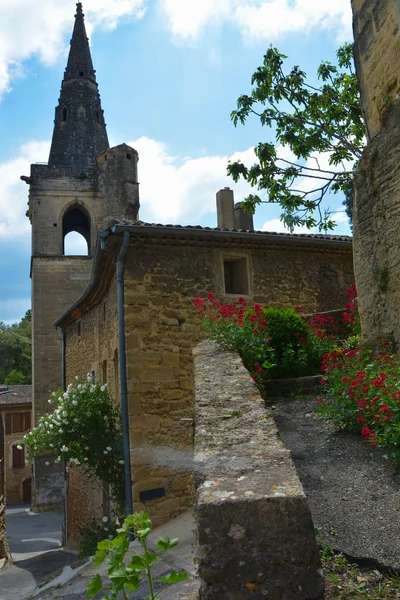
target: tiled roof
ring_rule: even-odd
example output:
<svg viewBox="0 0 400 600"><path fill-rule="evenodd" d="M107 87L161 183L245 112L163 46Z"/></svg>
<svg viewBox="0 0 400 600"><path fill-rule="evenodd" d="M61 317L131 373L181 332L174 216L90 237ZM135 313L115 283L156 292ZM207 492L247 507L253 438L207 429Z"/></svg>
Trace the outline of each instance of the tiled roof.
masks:
<svg viewBox="0 0 400 600"><path fill-rule="evenodd" d="M0 407L17 406L21 405L22 406L31 405L32 401L32 385L8 386L0 385Z"/></svg>
<svg viewBox="0 0 400 600"><path fill-rule="evenodd" d="M162 229L169 230L173 229L194 231L194 230L207 232L230 232L234 234L238 233L242 234L247 233L251 235L284 237L298 239L296 238L302 238L348 242L352 242L352 236L341 235L304 233L300 234L271 232L270 231L250 230L245 230L218 228L206 227L198 225L184 225L167 224L151 223L140 221L112 221L112 227L116 226L138 228Z"/></svg>

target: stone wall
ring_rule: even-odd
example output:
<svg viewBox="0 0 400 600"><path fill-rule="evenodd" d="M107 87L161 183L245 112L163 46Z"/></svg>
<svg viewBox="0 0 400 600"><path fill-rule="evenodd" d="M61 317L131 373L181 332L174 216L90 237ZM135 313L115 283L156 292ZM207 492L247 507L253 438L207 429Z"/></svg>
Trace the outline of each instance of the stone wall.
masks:
<svg viewBox="0 0 400 600"><path fill-rule="evenodd" d="M372 341L376 340L382 336L393 338L398 350L400 346L400 288L399 284L400 270L399 254L396 242L400 220L400 178L397 161L398 151L400 147L400 106L392 106L387 113L385 124L365 151L361 167L356 177L354 209L354 261L358 295L358 304L362 327L362 334Z"/></svg>
<svg viewBox="0 0 400 600"><path fill-rule="evenodd" d="M27 464L23 467L13 468L13 456L12 447L23 442L24 432L5 434L4 448L5 448L4 462L6 471L6 496L8 505L22 503L23 501L23 490L22 486L24 481L31 478L32 467L30 463ZM26 413L26 409L21 411L14 409L7 412L14 413L21 412ZM2 413L4 419L7 411L3 410Z"/></svg>
<svg viewBox="0 0 400 600"><path fill-rule="evenodd" d="M360 83L363 108L370 139L376 135L382 126L382 119L387 108L397 101L400 90L400 40L399 36L400 2L396 0L352 0L354 37L355 41L355 56L357 71Z"/></svg>
<svg viewBox="0 0 400 600"><path fill-rule="evenodd" d="M148 510L156 526L191 506L192 498L191 462L193 435L194 386L192 349L202 337L200 319L192 305L196 296L205 297L210 290L229 303L239 296L224 295L223 260L227 257L247 257L250 287L248 299L268 305L301 306L306 313L342 306L347 288L353 281L351 244L329 250L326 244L283 244L280 239L274 244L223 244L217 239L203 243L189 239L161 239L135 235L131 241L125 260L125 317L130 440L134 508ZM107 379L111 392L118 398L118 354L116 288L115 274L106 282L107 273L115 272L115 265L99 263L97 283L87 297L71 311L66 328L66 349L67 383L76 375L85 376L87 372L95 372L98 378L102 379L102 366L107 360ZM81 518L70 503L69 520ZM110 261L111 253L104 253L104 260ZM74 490L70 493L79 496L79 489Z"/></svg>
<svg viewBox="0 0 400 600"><path fill-rule="evenodd" d="M83 318L69 327L67 331L66 356L66 378L67 384L74 381L75 376L85 379L88 373L94 374L95 378L107 384L111 396L119 401L118 362L117 313L116 300L116 278L114 277L109 288L108 293L98 305ZM88 480L80 468L70 467L68 477L67 513L68 517L68 533L69 547L75 547L80 538L79 527L87 526L92 517L103 517L103 500L102 487Z"/></svg>
<svg viewBox="0 0 400 600"><path fill-rule="evenodd" d="M324 584L312 519L303 490L290 455L280 440L272 415L267 412L263 402L237 354L220 351L211 341L200 343L194 352L195 366L196 419L195 438L195 467L201 482L197 492L195 509L198 537L198 566L201 585L200 600L219 600L223 598L238 600L269 598L273 600L314 600L323 598Z"/></svg>
<svg viewBox="0 0 400 600"><path fill-rule="evenodd" d="M400 90L400 0L353 0L356 63L366 121L371 139L364 153L355 182L354 215L354 264L358 295L358 302L363 336L373 343L387 337L392 338L398 351L400 344L400 289L398 284L400 271L399 256L396 241L400 224L399 202L400 198L400 181L397 158L400 146L400 108L398 102Z"/></svg>

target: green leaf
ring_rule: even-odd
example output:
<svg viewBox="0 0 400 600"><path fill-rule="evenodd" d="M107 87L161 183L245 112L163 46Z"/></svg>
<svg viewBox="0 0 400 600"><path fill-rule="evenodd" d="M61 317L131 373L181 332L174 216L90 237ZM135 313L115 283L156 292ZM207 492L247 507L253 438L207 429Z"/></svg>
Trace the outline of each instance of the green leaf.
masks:
<svg viewBox="0 0 400 600"><path fill-rule="evenodd" d="M99 574L97 574L87 585L87 594L86 594L88 598L92 598L98 594L103 588L102 580Z"/></svg>
<svg viewBox="0 0 400 600"><path fill-rule="evenodd" d="M177 545L179 541L178 538L173 539L171 540L168 536L164 536L160 538L156 544L156 547L161 550L166 551L170 550L172 548Z"/></svg>
<svg viewBox="0 0 400 600"><path fill-rule="evenodd" d="M173 571L166 576L160 578L160 581L167 584L174 584L188 579L188 573L185 571L177 572Z"/></svg>
<svg viewBox="0 0 400 600"><path fill-rule="evenodd" d="M147 551L146 556L147 554L147 559L149 566L152 566L159 558L160 557L156 554L149 551Z"/></svg>
<svg viewBox="0 0 400 600"><path fill-rule="evenodd" d="M95 566L100 566L104 561L107 555L105 550L97 550L92 560Z"/></svg>
<svg viewBox="0 0 400 600"><path fill-rule="evenodd" d="M151 528L149 527L143 529L139 529L136 531L136 535L139 540L145 539L149 534L151 532Z"/></svg>
<svg viewBox="0 0 400 600"><path fill-rule="evenodd" d="M139 555L133 555L130 562L129 561L128 567L129 567L134 570L140 570L144 569L146 565L145 561L143 557Z"/></svg>

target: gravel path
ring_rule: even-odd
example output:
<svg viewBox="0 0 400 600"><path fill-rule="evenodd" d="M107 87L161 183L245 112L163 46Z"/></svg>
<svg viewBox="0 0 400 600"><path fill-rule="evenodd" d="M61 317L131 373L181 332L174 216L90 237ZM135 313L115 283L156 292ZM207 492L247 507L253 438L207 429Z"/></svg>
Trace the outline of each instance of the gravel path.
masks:
<svg viewBox="0 0 400 600"><path fill-rule="evenodd" d="M400 476L384 457L384 451L366 446L357 435L335 430L333 425L315 414L315 399L275 399L271 401L272 409L282 440L290 450L308 499L315 526L321 528L323 541L349 556L368 564L400 570Z"/></svg>

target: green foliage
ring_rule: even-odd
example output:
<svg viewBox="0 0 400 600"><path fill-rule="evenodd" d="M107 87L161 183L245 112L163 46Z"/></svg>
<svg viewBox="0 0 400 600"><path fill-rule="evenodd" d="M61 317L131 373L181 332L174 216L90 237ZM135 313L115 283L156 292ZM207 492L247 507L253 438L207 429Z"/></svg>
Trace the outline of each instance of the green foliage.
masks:
<svg viewBox="0 0 400 600"><path fill-rule="evenodd" d="M225 305L220 303L213 293L209 293L207 302L198 297L194 302L199 314L204 315L203 324L208 337L225 349L239 352L242 361L263 393L263 381L268 378L291 377L318 373L322 355L333 347L333 340L328 337L319 337L302 317L292 309L276 308L263 309L260 304L248 305L244 298L239 298L238 305L230 304Z"/></svg>
<svg viewBox="0 0 400 600"><path fill-rule="evenodd" d="M104 589L107 593L102 600L116 600L121 597L127 600L129 592L139 591L143 576L147 579L150 594L140 600L160 600L160 594L171 585L187 579L187 573L183 571L179 572L172 571L167 575L154 580L152 573L152 568L159 559L159 555L170 550L178 544L178 539L171 539L166 536L160 538L156 544L158 555L149 549L147 538L152 529L152 524L147 513L139 512L128 516L121 527L117 531L117 536L112 539L106 539L98 543L96 553L92 561L97 567L106 561L108 578L112 584L105 589L100 575L96 575L87 586L88 590L87 597L92 598ZM134 554L125 561L126 556L129 551L130 538L132 534L139 543L142 552L136 552L133 547ZM161 589L155 590L161 583Z"/></svg>
<svg viewBox="0 0 400 600"><path fill-rule="evenodd" d="M29 309L21 321L9 326L0 321L0 383L8 385L22 385L31 383L31 349L32 345L31 322L31 312Z"/></svg>
<svg viewBox="0 0 400 600"><path fill-rule="evenodd" d="M323 362L326 384L324 397L319 398L318 412L331 420L339 427L360 433L363 440L374 447L381 446L387 449L386 457L400 466L400 362L398 357L387 350L389 344L385 342L384 349L376 351L365 348L338 348L323 357Z"/></svg>
<svg viewBox="0 0 400 600"><path fill-rule="evenodd" d="M79 558L82 558L94 555L96 551L98 543L106 537L114 537L118 527L118 520L114 517L103 517L101 520L92 518L88 526L79 528L80 539L79 546Z"/></svg>
<svg viewBox="0 0 400 600"><path fill-rule="evenodd" d="M321 203L328 193L344 193L346 210L349 214L352 201L352 185L354 172L361 156L365 135L357 77L353 71L353 45L347 44L337 50L338 66L323 61L318 70L319 88L306 83L306 73L296 65L286 75L283 69L285 56L271 46L265 54L263 63L253 75L251 81L253 88L250 95L241 95L237 102L237 109L230 114L234 124L244 124L250 115L258 117L262 126L274 129L275 143L261 142L254 148L258 162L249 168L239 161L228 164L228 173L236 182L241 178L267 195L250 194L241 205L244 209L253 212L261 202L279 203L282 209L281 219L291 231L295 225L301 225L311 228L316 226L325 231L333 229L335 224L328 209L322 212ZM278 155L277 149L279 145L290 150L296 158L288 160ZM327 167L320 165L317 155L327 159ZM315 182L315 186L304 185L305 179Z"/></svg>
<svg viewBox="0 0 400 600"><path fill-rule="evenodd" d="M54 411L39 418L37 426L29 431L23 438L29 460L42 452L50 452L57 455L55 462L68 461L72 464L81 465L89 477L110 484L112 498L118 503L118 507L122 511L124 478L123 463L123 446L120 411L108 393L106 384L94 381L90 373L82 384L77 378L74 385L70 384L66 392L54 392L48 402L54 406Z"/></svg>

